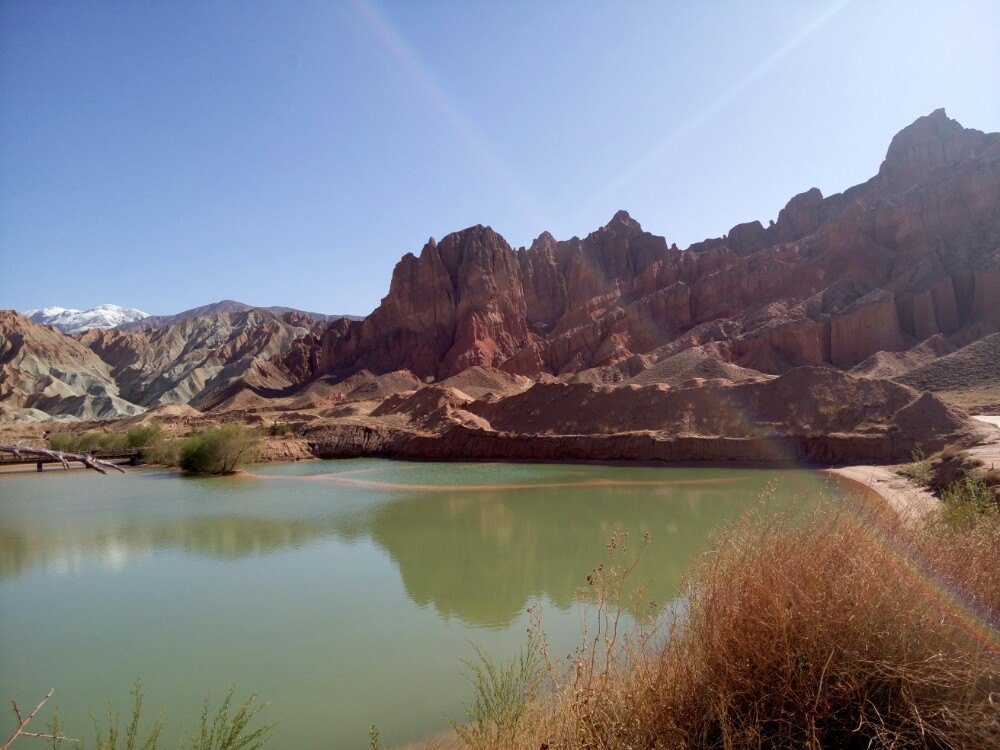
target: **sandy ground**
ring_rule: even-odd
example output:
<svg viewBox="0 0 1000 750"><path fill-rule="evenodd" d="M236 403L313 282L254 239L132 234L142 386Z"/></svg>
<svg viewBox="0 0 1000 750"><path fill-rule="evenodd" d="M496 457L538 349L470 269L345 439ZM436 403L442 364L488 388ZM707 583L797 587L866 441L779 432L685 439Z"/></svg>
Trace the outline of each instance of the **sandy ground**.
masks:
<svg viewBox="0 0 1000 750"><path fill-rule="evenodd" d="M905 477L896 474L892 467L869 465L858 465L831 469L831 472L864 485L884 498L901 516L918 520L922 518L940 502L931 492ZM984 465L989 468L1000 468L1000 415L980 415L975 418L996 428L992 437L969 449L969 454L983 461Z"/></svg>
<svg viewBox="0 0 1000 750"><path fill-rule="evenodd" d="M986 468L995 469L1000 469L1000 415L980 415L973 417L998 429L994 433L993 438L971 448L968 451L970 455L981 460Z"/></svg>
<svg viewBox="0 0 1000 750"><path fill-rule="evenodd" d="M940 501L928 490L919 486L905 477L899 475L891 468L883 466L866 465L832 468L830 472L858 483L881 496L901 517L913 520L919 520L925 517Z"/></svg>

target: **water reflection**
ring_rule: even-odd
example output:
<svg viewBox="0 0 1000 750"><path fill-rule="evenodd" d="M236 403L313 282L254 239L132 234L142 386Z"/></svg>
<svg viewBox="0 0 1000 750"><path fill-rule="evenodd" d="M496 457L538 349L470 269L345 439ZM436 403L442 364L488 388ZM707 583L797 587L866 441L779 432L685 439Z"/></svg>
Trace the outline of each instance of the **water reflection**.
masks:
<svg viewBox="0 0 1000 750"><path fill-rule="evenodd" d="M645 585L648 598L662 602L675 596L693 556L707 547L712 532L747 509L748 488L742 483L693 488L646 488L639 494L635 489L614 487L597 490L460 493L432 493L380 507L370 522L373 541L388 552L397 567L409 597L419 604L432 604L442 616L493 627L509 626L532 598L545 597L563 609L571 606L590 569L606 559L605 548L615 528L628 531L634 545L647 530L653 537L632 580Z"/></svg>
<svg viewBox="0 0 1000 750"><path fill-rule="evenodd" d="M348 474L370 473L370 486L342 485L312 473L324 465L313 464L296 473L235 481L156 481L165 475L139 473L130 484L76 482L77 500L69 510L61 507L56 483L44 497L14 499L0 514L0 578L13 578L38 568L53 574L77 573L89 565L110 571L143 561L163 550L226 560L297 549L328 538L349 544L368 538L391 558L410 599L421 606L430 605L442 616L489 628L510 626L531 599L544 596L563 609L570 606L588 571L603 559L603 550L615 528L626 529L635 541L647 530L654 536L636 576L648 584L648 597L662 602L674 596L693 556L708 546L710 535L764 492L774 472L702 470L636 470L602 467L514 467L470 466L461 476L452 470L450 481L476 479L490 488L438 486L428 492L413 465L373 462ZM797 471L783 475L782 490L771 502L779 505L815 491L816 476ZM521 489L496 489L496 476L510 480L509 471L520 471ZM413 490L400 491L399 480L413 478ZM616 478L634 483L593 485ZM36 491L52 479L46 476L31 487ZM657 486L650 477L675 477Z"/></svg>
<svg viewBox="0 0 1000 750"><path fill-rule="evenodd" d="M568 607L616 528L654 535L638 577L649 582L649 597L664 601L675 594L682 572L719 525L753 505L769 480L780 478L779 503L815 495L815 474L751 471L562 466L405 464L366 460L265 467L258 478L197 480L141 470L110 478L68 472L0 479L0 670L13 695L35 695L57 685L65 726L83 731L105 704L127 705L128 687L138 673L149 688L149 704L168 716L168 728L198 714L203 693L224 691L231 682L268 697L279 725L273 743L280 748L367 747L369 724L377 723L390 747L446 729L445 716L460 716L469 695L458 658L471 655L470 641L503 659L523 645L526 605L543 602L545 629L555 650L571 649L579 637L579 611Z"/></svg>
<svg viewBox="0 0 1000 750"><path fill-rule="evenodd" d="M156 519L119 525L106 529L90 527L61 528L57 525L35 528L5 526L0 531L0 578L15 577L38 567L57 574L79 571L88 564L111 570L148 558L157 550L174 550L220 558L234 558L298 547L336 532L334 518L306 520L301 519L227 515L198 517L187 519Z"/></svg>

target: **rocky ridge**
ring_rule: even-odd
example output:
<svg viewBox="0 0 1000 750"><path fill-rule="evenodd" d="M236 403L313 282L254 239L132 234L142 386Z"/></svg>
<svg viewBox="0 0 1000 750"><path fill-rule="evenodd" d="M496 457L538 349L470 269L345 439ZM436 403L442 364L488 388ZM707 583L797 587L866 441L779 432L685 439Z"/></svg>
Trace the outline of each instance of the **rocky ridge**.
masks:
<svg viewBox="0 0 1000 750"><path fill-rule="evenodd" d="M428 242L418 255L406 254L394 271L388 294L370 317L328 330L295 356L310 365L308 375L366 368L377 373L407 368L420 377L446 378L473 366L487 366L530 377L570 374L593 368L620 368L620 381L687 348L715 345L722 361L768 374L780 374L800 365L826 365L849 370L877 352L904 351L937 334L965 344L1000 328L1000 136L964 128L939 110L918 120L894 138L878 174L866 183L826 198L815 188L793 197L768 228L752 221L682 251L646 231L624 211L586 238L558 241L545 232L528 247L515 250L491 228L479 225Z"/></svg>
<svg viewBox="0 0 1000 750"><path fill-rule="evenodd" d="M271 359L290 350L292 344L313 330L317 323L296 313L275 314L265 310L255 309L238 313L222 313L183 320L176 324L147 330L93 329L70 337L46 326L41 326L12 311L0 311L0 400L7 420L44 418L44 414L62 418L93 419L134 415L156 405L178 403L209 408L242 400L260 403L263 399L249 389L278 393L294 384L284 369L271 365Z"/></svg>
<svg viewBox="0 0 1000 750"><path fill-rule="evenodd" d="M233 300L221 300L221 301L189 309L173 315L164 315L148 316L116 326L123 330L132 331L164 327L176 324L188 319L209 316L217 314L242 313L258 310L264 310L280 316L289 313L293 313L303 318L319 322L327 322L342 318L353 319L359 319L355 316L341 315L334 315L304 311L289 307L279 306L260 307Z"/></svg>
<svg viewBox="0 0 1000 750"><path fill-rule="evenodd" d="M1000 135L964 128L939 109L896 134L875 177L842 193L824 197L816 187L794 196L767 227L757 221L736 225L727 234L681 249L644 229L624 210L583 239L558 240L546 231L526 248L513 248L491 228L480 224L426 243L419 254L406 253L393 272L388 294L374 312L362 319L317 320L296 312L217 312L133 330L91 331L75 339L103 363L116 395L141 408L174 402L229 416L296 414L318 453L456 456L765 460L783 455L824 462L889 460L916 446L975 437L963 414L939 399L885 379L952 394L963 388L963 363L977 362L970 385L1000 393L1000 375L990 358L1000 321ZM30 383L12 401L28 403Z"/></svg>
<svg viewBox="0 0 1000 750"><path fill-rule="evenodd" d="M55 416L67 415L87 419L127 416L143 412L142 408L122 398L107 363L85 345L53 328L40 325L13 311L0 311L0 421L24 420L39 421Z"/></svg>

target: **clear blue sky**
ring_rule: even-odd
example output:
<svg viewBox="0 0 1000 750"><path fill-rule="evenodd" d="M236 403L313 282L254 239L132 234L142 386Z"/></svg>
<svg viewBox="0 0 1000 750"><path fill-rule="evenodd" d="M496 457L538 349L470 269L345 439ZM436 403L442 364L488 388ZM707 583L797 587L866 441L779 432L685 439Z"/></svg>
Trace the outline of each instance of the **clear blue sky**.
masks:
<svg viewBox="0 0 1000 750"><path fill-rule="evenodd" d="M0 5L0 307L89 306L108 301L165 314L223 298L364 315L384 296L395 261L427 240L476 223L490 224L517 248L548 228L557 238L584 235L624 207L648 229L683 247L749 219L772 219L792 195L815 185L828 195L874 175L894 132L939 106L968 127L1000 131L1000 2L854 0L850 2L418 2L49 2L5 0Z"/></svg>

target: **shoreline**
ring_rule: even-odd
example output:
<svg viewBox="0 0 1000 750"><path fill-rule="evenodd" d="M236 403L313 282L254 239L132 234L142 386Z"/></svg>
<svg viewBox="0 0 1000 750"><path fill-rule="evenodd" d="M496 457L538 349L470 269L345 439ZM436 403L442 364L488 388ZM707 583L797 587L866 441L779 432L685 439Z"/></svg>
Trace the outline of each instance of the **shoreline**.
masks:
<svg viewBox="0 0 1000 750"><path fill-rule="evenodd" d="M902 518L919 522L940 505L940 500L929 490L893 470L894 464L861 463L836 466L824 465L820 462L798 461L784 456L768 460L740 459L672 460L611 458L602 460L575 456L560 458L549 456L451 456L409 455L392 451L336 451L324 457L323 443L300 437L265 441L264 459L249 466L262 466L314 460L332 460L338 458L377 458L406 461L460 463L544 463L649 467L759 469L764 468L809 470L847 481L865 491L877 495ZM1000 415L978 415L973 418L989 430L988 436L966 450L990 468L1000 466ZM0 476L40 473L30 464L0 466ZM67 470L54 463L51 468L46 467L43 472ZM71 469L84 469L74 464Z"/></svg>
<svg viewBox="0 0 1000 750"><path fill-rule="evenodd" d="M920 486L908 478L896 473L887 466L869 465L856 465L825 469L824 473L839 477L879 497L901 518L907 521L920 522L942 502L928 489Z"/></svg>
<svg viewBox="0 0 1000 750"><path fill-rule="evenodd" d="M941 504L941 500L928 489L919 485L910 478L895 473L889 465L860 464L856 465L828 468L827 473L834 474L855 483L880 496L904 520L920 521ZM995 429L986 438L966 449L970 456L983 462L984 466L994 468L1000 465L1000 415L977 415L972 418Z"/></svg>

